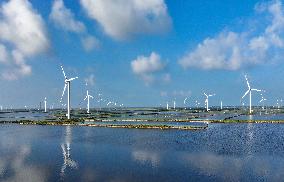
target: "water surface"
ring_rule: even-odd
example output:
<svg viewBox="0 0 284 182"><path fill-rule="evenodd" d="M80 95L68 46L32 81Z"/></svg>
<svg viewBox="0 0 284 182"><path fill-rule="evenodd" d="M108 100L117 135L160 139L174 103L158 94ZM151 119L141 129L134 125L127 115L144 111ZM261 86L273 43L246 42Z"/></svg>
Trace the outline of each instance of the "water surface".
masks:
<svg viewBox="0 0 284 182"><path fill-rule="evenodd" d="M171 130L137 129L83 127L59 126L25 126L14 124L2 124L0 128L0 181L198 181L280 181L284 179L284 125L280 124L210 124L208 130L196 131Z"/></svg>

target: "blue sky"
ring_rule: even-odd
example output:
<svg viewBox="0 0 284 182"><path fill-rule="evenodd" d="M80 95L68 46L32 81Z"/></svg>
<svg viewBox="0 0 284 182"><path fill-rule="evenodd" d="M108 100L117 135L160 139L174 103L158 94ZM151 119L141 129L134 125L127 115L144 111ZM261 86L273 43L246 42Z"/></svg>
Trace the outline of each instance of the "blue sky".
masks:
<svg viewBox="0 0 284 182"><path fill-rule="evenodd" d="M53 1L23 0L1 1L0 18L0 105L7 107L22 107L27 106L34 107L47 96L49 104L53 103L58 106L64 84L63 76L59 65L63 65L68 76L76 76L80 78L72 82L72 105L85 107L84 96L86 92L85 82L87 81L90 94L96 96L101 92L106 100L122 103L126 106L155 106L176 100L178 106L183 106L184 97L188 97L188 106L194 105L196 100L204 105L204 92L217 94L209 100L211 105L219 105L221 99L225 105L239 105L241 97L247 89L243 74L247 74L254 87L266 90L264 94L268 100L266 104L275 105L277 99L283 98L284 86L283 60L284 22L284 7L281 1L260 1L250 0L229 1L211 0L203 1L181 0L177 1L163 0L122 0L118 1L108 0L92 0L70 1L57 0ZM257 104L260 99L260 94L256 93L253 97L253 103ZM98 106L97 101L92 101L91 106ZM248 104L248 99L243 100Z"/></svg>

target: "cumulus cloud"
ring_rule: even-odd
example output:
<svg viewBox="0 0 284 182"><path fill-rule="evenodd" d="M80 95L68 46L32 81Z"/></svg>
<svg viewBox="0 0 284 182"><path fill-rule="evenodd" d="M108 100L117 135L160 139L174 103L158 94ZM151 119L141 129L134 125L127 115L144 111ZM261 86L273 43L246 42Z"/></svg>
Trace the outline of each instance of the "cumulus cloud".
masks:
<svg viewBox="0 0 284 182"><path fill-rule="evenodd" d="M71 32L79 34L81 38L81 42L83 46L83 47L86 51L90 51L98 47L99 43L98 39L93 36L89 35L87 32L86 27L82 22L75 19L75 16L73 12L64 5L64 1L62 0L55 0L53 3L51 12L49 16L50 20L55 24L55 26L65 31Z"/></svg>
<svg viewBox="0 0 284 182"><path fill-rule="evenodd" d="M46 51L49 47L49 42L46 31L43 19L33 8L31 4L28 0L11 0L8 2L2 3L0 11L0 62L4 63L5 68L2 72L2 78L13 80L31 73L31 67L26 64L26 59L37 55Z"/></svg>
<svg viewBox="0 0 284 182"><path fill-rule="evenodd" d="M76 33L84 32L86 28L85 29L85 25L82 22L75 20L74 15L71 11L71 10L66 8L64 4L63 0L55 0L53 3L51 12L50 17L50 18L55 24L57 26L67 31L78 32Z"/></svg>
<svg viewBox="0 0 284 182"><path fill-rule="evenodd" d="M184 68L197 67L205 70L216 69L237 70L243 67L264 63L268 58L273 59L283 52L283 42L284 24L283 7L280 1L274 1L271 3L261 4L261 8L256 9L261 16L260 21L265 22L265 17L269 17L268 24L264 28L258 27L253 32L249 30L241 32L223 31L213 38L207 38L198 44L196 48L188 52L179 60L179 64Z"/></svg>
<svg viewBox="0 0 284 182"><path fill-rule="evenodd" d="M162 70L164 68L164 64L161 61L160 55L154 52L153 51L149 57L143 56L138 56L137 59L132 61L131 64L133 71L136 74L142 74L151 73Z"/></svg>
<svg viewBox="0 0 284 182"><path fill-rule="evenodd" d="M145 56L139 56L134 60L131 62L131 66L133 73L140 77L146 84L149 84L156 80L155 79L156 74L164 70L165 66L165 65L161 60L161 59L160 55L154 52L152 52L149 57ZM169 81L170 77L171 76L167 73L168 74L163 75L162 79L163 78L167 81Z"/></svg>
<svg viewBox="0 0 284 182"><path fill-rule="evenodd" d="M127 39L138 34L156 34L168 31L171 26L171 19L167 11L167 7L164 0L80 0L82 6L86 12L89 17L97 21L102 27L105 33L115 39L120 40Z"/></svg>

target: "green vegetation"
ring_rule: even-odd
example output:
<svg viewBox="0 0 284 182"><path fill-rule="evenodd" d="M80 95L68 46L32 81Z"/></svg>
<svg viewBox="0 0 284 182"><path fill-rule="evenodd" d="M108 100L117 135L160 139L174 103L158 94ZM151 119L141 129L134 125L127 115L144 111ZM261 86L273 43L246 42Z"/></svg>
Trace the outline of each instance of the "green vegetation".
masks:
<svg viewBox="0 0 284 182"><path fill-rule="evenodd" d="M172 129L189 130L198 130L205 129L209 126L180 126L162 125L148 125L144 124L134 125L123 125L105 124L89 124L85 126L102 127L119 128L128 128L145 129L163 129L161 130L168 129Z"/></svg>

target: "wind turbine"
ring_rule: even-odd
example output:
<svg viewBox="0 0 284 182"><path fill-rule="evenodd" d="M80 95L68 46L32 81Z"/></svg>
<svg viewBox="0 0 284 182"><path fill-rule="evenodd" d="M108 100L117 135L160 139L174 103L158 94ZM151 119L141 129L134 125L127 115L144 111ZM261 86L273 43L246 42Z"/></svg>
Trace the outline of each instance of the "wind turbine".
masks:
<svg viewBox="0 0 284 182"><path fill-rule="evenodd" d="M88 90L87 89L87 94L84 100L88 99L87 100L87 113L90 113L90 101L89 103L91 97L93 100L94 97L90 95L89 94Z"/></svg>
<svg viewBox="0 0 284 182"><path fill-rule="evenodd" d="M262 103L262 108L264 111L264 101L268 100L264 98L262 94L261 95L261 101L260 99L259 103Z"/></svg>
<svg viewBox="0 0 284 182"><path fill-rule="evenodd" d="M252 91L261 92L262 90L251 88L250 84L248 80L247 75L245 75L245 78L247 83L248 89L242 97L242 100L248 93L249 95L249 103L250 101L249 105L250 103L249 108L249 112L251 115L252 112L251 105L252 107L251 102Z"/></svg>
<svg viewBox="0 0 284 182"><path fill-rule="evenodd" d="M166 105L167 109L168 110L169 110L169 106L168 101Z"/></svg>
<svg viewBox="0 0 284 182"><path fill-rule="evenodd" d="M186 110L186 102L188 98L186 97L183 102L185 107Z"/></svg>
<svg viewBox="0 0 284 182"><path fill-rule="evenodd" d="M223 109L223 105L222 101L220 102L221 106L220 109L221 107L221 111Z"/></svg>
<svg viewBox="0 0 284 182"><path fill-rule="evenodd" d="M208 94L204 93L204 94L206 97L205 101L207 113L209 110L209 97L214 96L216 95L214 94Z"/></svg>
<svg viewBox="0 0 284 182"><path fill-rule="evenodd" d="M47 100L45 96L44 105L44 109L45 107L44 112L47 112Z"/></svg>
<svg viewBox="0 0 284 182"><path fill-rule="evenodd" d="M68 79L64 71L63 66L61 66L61 68L63 73L64 79L65 77L64 83L65 83L63 91L60 102L62 102L62 98L64 95L66 88L67 86L67 113L66 115L69 120L70 118L70 112L71 106L70 108L71 103L70 98L70 93L71 81L76 80L74 79L78 79L78 77L76 77Z"/></svg>

